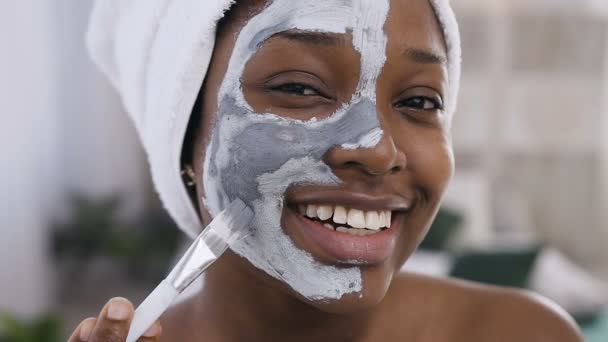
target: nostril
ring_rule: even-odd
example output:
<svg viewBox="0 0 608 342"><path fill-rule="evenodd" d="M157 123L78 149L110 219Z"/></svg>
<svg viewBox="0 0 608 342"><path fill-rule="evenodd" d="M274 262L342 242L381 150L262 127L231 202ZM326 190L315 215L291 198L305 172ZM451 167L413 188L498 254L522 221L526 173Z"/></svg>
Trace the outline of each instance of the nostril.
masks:
<svg viewBox="0 0 608 342"><path fill-rule="evenodd" d="M342 163L339 167L340 169L349 170L357 170L370 176L374 176L374 177L394 174L399 172L403 170L403 166L399 165L395 165L391 167L386 167L379 164L373 165L362 163L355 161L349 161Z"/></svg>
<svg viewBox="0 0 608 342"><path fill-rule="evenodd" d="M390 173L397 173L403 170L405 168L401 165L396 165L391 168Z"/></svg>
<svg viewBox="0 0 608 342"><path fill-rule="evenodd" d="M348 161L342 164L344 168L349 168L360 167L360 164L358 162L352 161Z"/></svg>
<svg viewBox="0 0 608 342"><path fill-rule="evenodd" d="M385 134L381 140L374 147L368 148L347 149L337 146L329 150L324 157L324 161L335 170L356 170L366 175L375 177L395 174L405 169L406 163L405 153L397 149L391 136Z"/></svg>

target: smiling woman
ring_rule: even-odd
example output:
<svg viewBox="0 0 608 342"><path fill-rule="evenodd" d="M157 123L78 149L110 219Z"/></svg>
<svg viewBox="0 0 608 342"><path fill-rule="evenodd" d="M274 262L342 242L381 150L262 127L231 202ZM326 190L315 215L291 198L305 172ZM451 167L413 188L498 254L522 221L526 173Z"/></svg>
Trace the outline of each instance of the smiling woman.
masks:
<svg viewBox="0 0 608 342"><path fill-rule="evenodd" d="M396 1L390 16L388 2L361 2L361 9L338 2L321 6L315 2L295 4L284 1L273 1L241 28L235 20L218 39L217 51L232 49L230 58L213 58L203 94L202 123L197 130L193 158L196 171L203 175L204 183L198 188L213 216L235 197L243 198L257 212L252 236L231 248L257 268L289 285L290 289L315 305L341 311L346 304L359 307L375 305L384 295L393 275L416 246L430 223L451 173L452 161L447 132L447 122L442 106L447 80L446 66L441 63L419 63L402 52L414 48L432 56L446 54L440 26L433 18L433 8L426 2L410 3L420 8L406 10ZM299 205L339 206L348 210L345 220L333 221L332 231L294 210ZM374 234L365 234L365 216L379 215L378 211L393 212L395 225ZM435 156L433 165L425 165L428 155ZM425 130L421 139L413 140L409 137ZM299 13L296 19L291 16L292 11Z"/></svg>
<svg viewBox="0 0 608 342"><path fill-rule="evenodd" d="M194 58L180 57L190 31L178 31L185 36L174 37L161 25L150 43L151 53L129 67L142 71L120 76L135 59L122 35L111 61L98 60L121 92L142 133L159 192L181 228L193 235L237 198L246 203L254 212L248 236L230 245L230 250L205 273L204 286L161 318L165 341L306 341L310 340L397 341L500 341L578 341L578 331L562 313L527 295L508 290L398 273L423 238L437 212L454 167L450 130L460 75L460 47L457 27L447 0L301 0L236 1L216 27L212 55L193 43ZM93 329L91 340L115 341L101 335L108 332L121 341L129 321L104 329L99 326L112 323L102 317L79 326L73 336L86 336L85 329ZM174 3L165 6L137 8L157 18L166 11L163 23L188 18L204 8L182 8ZM187 197L184 185L177 182L176 164L192 165L194 186ZM212 1L202 7L222 13L230 1ZM177 45L177 56L172 61L153 54ZM128 28L136 25L117 14L104 14ZM182 62L188 66L170 85L172 67L182 71ZM177 106L161 112L174 94ZM205 57L209 63L206 74L191 76L207 67ZM208 30L215 33L215 18ZM133 15L131 7L122 8Z"/></svg>

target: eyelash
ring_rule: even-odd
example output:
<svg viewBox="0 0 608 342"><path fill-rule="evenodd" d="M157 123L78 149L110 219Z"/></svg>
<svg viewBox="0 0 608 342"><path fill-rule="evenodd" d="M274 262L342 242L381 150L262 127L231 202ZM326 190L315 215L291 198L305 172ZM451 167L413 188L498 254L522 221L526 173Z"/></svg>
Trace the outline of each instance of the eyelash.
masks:
<svg viewBox="0 0 608 342"><path fill-rule="evenodd" d="M278 91L293 95L300 96L323 96L320 91L312 87L305 84L297 83L287 83L269 88L272 90ZM308 90L312 90L313 94L305 94L303 93Z"/></svg>
<svg viewBox="0 0 608 342"><path fill-rule="evenodd" d="M443 105L439 100L432 98L424 96L415 96L406 99L397 103L395 107L400 108L405 107L421 111L432 111L443 110ZM422 100L422 107L419 105L407 105L406 103L410 101L419 101ZM432 104L432 108L426 108L426 102L430 102Z"/></svg>
<svg viewBox="0 0 608 342"><path fill-rule="evenodd" d="M426 111L432 111L443 110L443 106L441 102L436 99L424 96L414 96L416 97L411 97L397 103L396 106L397 108L406 107L411 108L415 110ZM278 91L289 94L297 96L309 97L314 96L323 96L320 91L308 85L300 83L286 83L270 88L271 90ZM412 101L414 100L422 100L423 102L422 108L419 106L405 105L408 101ZM426 108L425 103L429 101L432 105L432 108ZM305 94L306 91L312 91L312 94Z"/></svg>

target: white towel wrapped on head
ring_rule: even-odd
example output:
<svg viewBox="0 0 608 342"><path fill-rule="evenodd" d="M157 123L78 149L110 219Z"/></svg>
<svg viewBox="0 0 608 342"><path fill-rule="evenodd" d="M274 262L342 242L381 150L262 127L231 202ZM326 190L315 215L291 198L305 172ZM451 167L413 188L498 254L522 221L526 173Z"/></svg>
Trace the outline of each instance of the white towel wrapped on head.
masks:
<svg viewBox="0 0 608 342"><path fill-rule="evenodd" d="M184 138L192 110L209 65L214 47L217 23L235 0L98 0L94 7L87 36L87 44L93 60L108 77L119 93L126 109L135 124L147 154L154 184L165 207L181 229L194 238L203 227L182 180L180 163ZM460 38L456 21L448 0L430 0L434 8L443 30L448 49L449 94L445 104L450 117L455 110L460 76Z"/></svg>

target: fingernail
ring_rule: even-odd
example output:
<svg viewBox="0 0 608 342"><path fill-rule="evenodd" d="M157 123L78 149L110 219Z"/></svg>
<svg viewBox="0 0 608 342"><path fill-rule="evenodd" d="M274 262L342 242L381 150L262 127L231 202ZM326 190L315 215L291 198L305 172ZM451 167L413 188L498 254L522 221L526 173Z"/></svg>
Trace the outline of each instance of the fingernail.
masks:
<svg viewBox="0 0 608 342"><path fill-rule="evenodd" d="M88 341L94 327L94 322L95 321L91 320L89 321L85 321L82 325L80 329L80 332L79 337L81 341Z"/></svg>
<svg viewBox="0 0 608 342"><path fill-rule="evenodd" d="M147 329L143 336L148 337L154 337L160 335L161 329L159 324L158 323L154 323L151 327Z"/></svg>
<svg viewBox="0 0 608 342"><path fill-rule="evenodd" d="M112 320L122 321L123 320L127 320L129 317L131 309L129 304L124 299L118 298L113 298L110 302L107 313L107 317Z"/></svg>

